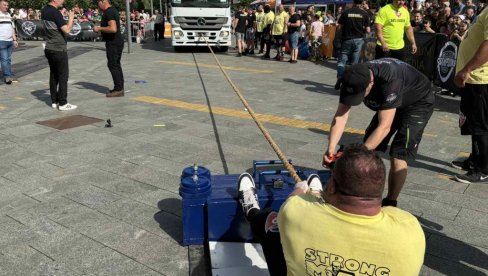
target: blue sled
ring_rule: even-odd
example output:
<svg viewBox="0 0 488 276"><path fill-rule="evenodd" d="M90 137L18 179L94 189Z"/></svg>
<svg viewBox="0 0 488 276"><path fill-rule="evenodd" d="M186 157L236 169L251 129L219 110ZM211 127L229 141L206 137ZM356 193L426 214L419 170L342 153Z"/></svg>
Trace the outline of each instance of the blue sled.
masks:
<svg viewBox="0 0 488 276"><path fill-rule="evenodd" d="M201 245L208 241L243 242L256 242L251 232L250 226L245 218L238 200L237 182L240 175L220 175L212 176L205 167L196 166L185 168L181 177L180 193L182 197L183 209L182 219L183 223L183 245ZM290 176L288 171L280 169L271 171L269 167L283 164L278 160L255 160L253 164L253 175L257 188L261 209L270 208L278 210L294 189L295 182ZM310 170L296 171L301 179L306 179L311 174L318 174L323 184L330 178L330 170Z"/></svg>

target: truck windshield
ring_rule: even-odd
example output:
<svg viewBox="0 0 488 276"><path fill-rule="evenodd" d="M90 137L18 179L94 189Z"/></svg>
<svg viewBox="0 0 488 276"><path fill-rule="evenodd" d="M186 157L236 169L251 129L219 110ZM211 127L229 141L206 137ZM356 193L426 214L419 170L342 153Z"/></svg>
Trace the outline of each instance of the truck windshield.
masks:
<svg viewBox="0 0 488 276"><path fill-rule="evenodd" d="M229 0L171 0L171 6L176 7L210 7L221 8L225 8L229 7Z"/></svg>

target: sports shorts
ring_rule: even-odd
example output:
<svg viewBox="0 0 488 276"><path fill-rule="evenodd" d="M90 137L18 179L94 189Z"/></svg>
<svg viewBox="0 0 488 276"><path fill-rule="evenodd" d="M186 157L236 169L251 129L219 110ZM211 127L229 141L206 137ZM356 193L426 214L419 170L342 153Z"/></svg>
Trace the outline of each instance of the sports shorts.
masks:
<svg viewBox="0 0 488 276"><path fill-rule="evenodd" d="M460 91L461 99L460 104L459 125L462 135L488 135L488 84L472 84L466 83L465 87Z"/></svg>
<svg viewBox="0 0 488 276"><path fill-rule="evenodd" d="M435 95L431 92L425 98L410 106L401 109L397 109L390 131L380 144L379 144L375 150L378 151L386 152L390 140L393 136L393 140L390 146L390 150L389 154L391 157L406 161L411 160L415 160L420 142L425 128L433 112ZM376 113L366 130L364 141L368 138L377 127L379 122L378 119L378 113Z"/></svg>

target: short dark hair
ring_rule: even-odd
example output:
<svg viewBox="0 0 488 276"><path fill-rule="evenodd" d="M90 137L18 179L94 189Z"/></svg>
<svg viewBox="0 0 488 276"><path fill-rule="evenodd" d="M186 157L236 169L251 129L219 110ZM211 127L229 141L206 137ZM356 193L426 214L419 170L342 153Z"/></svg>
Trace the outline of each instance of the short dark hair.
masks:
<svg viewBox="0 0 488 276"><path fill-rule="evenodd" d="M344 195L372 198L381 198L384 188L386 176L386 171L384 163L378 155L361 144L354 144L347 147L344 151L342 157L338 159L334 167L332 174L333 179L336 183L336 188L338 192Z"/></svg>

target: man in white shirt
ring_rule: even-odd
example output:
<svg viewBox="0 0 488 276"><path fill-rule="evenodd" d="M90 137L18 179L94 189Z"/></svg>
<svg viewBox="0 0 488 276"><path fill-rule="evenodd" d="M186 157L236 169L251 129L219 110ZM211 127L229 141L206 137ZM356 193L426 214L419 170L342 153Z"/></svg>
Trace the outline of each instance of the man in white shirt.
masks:
<svg viewBox="0 0 488 276"><path fill-rule="evenodd" d="M18 44L14 28L12 23L12 19L9 12L8 13L9 3L5 0L0 0L0 61L3 75L5 83L11 85L13 78L11 67L11 59L12 51L13 47L18 47Z"/></svg>

